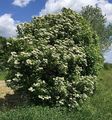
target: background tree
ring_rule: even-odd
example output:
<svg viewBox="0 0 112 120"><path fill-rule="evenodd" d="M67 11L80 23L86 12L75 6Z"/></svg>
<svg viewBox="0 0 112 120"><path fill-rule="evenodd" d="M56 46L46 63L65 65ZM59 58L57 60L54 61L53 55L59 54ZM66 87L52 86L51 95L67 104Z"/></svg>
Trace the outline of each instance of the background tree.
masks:
<svg viewBox="0 0 112 120"><path fill-rule="evenodd" d="M87 7L83 7L81 13L82 16L89 22L93 29L94 30L95 30L100 39L100 46L102 51L103 51L107 50L111 43L111 37L110 37L112 34L112 29L111 25L106 25L106 21L107 23L105 16L106 15L103 15L101 10L100 8L96 6L97 7L89 6L85 6Z"/></svg>
<svg viewBox="0 0 112 120"><path fill-rule="evenodd" d="M7 62L10 55L11 51L13 51L13 49L18 48L19 49L17 45L16 44L16 47L14 43L13 45L14 39L10 38L0 37L0 71L5 71L7 69L9 64ZM14 48L14 46L15 46L15 47Z"/></svg>
<svg viewBox="0 0 112 120"><path fill-rule="evenodd" d="M6 58L7 54L6 56L7 50L7 43L6 38L2 37L0 37L0 71L5 69L6 65L6 61L7 63Z"/></svg>

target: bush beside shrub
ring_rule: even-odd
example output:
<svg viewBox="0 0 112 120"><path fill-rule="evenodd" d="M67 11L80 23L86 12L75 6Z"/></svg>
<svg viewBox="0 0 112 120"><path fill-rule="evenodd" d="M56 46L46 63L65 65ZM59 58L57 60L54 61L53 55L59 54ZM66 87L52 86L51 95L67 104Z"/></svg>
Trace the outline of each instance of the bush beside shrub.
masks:
<svg viewBox="0 0 112 120"><path fill-rule="evenodd" d="M7 43L6 38L0 37L0 72L4 70L5 70L6 65L7 61L6 59L8 59L7 52L6 54L7 48Z"/></svg>
<svg viewBox="0 0 112 120"><path fill-rule="evenodd" d="M15 90L21 90L27 92L35 102L42 104L53 105L63 105L71 108L78 107L80 103L82 103L89 95L93 94L95 87L95 81L97 80L97 76L99 71L102 66L102 57L100 54L99 43L97 35L94 33L82 16L81 16L69 9L64 8L62 12L58 14L42 16L43 17L34 17L30 23L25 23L18 26L18 37L11 42L10 42L12 50L10 57L8 61L9 65L9 71L6 82L9 86Z"/></svg>

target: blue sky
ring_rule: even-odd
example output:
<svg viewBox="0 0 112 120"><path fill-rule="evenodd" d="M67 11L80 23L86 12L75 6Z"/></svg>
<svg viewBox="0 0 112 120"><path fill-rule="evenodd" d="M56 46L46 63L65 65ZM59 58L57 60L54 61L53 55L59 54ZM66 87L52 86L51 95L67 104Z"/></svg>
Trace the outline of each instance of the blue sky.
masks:
<svg viewBox="0 0 112 120"><path fill-rule="evenodd" d="M0 0L0 16L1 16L6 13L9 14L11 14L14 20L23 22L25 21L29 21L31 20L31 16L36 15L38 16L41 11L41 10L45 8L45 4L46 6L46 8L47 12L45 13L49 13L57 10L60 9L59 6L64 6L63 2L64 4L64 2L67 3L67 2L66 1L70 1L70 2L75 4L75 1L77 2L78 0ZM28 4L22 6L22 4L21 2L21 6L16 3L16 4L15 6L14 1L29 1L29 3L26 3ZM91 2L92 1L92 0L90 0L90 3L89 4L87 0L86 0L87 2L88 4L94 5L94 3L97 3L99 1L104 1L106 0L93 0L93 1L96 1L95 2ZM108 0L108 3L112 3L112 0ZM58 9L54 8L53 8L53 4L55 8L56 6L57 8ZM47 4L51 4L50 8L48 8L50 6ZM79 3L80 3L81 0L79 0ZM52 11L51 9L51 5L52 7ZM68 5L68 8L70 6ZM82 1L86 1L84 0ZM57 3L55 2L57 1ZM66 6L67 6L67 5L64 5ZM48 9L49 9L50 9L49 11ZM71 2L72 1L74 2ZM83 5L83 2L82 3ZM81 6L82 8L82 5ZM77 11L77 8L76 9ZM69 2L68 3L69 4Z"/></svg>
<svg viewBox="0 0 112 120"><path fill-rule="evenodd" d="M23 22L23 21L27 21L31 20L31 16L34 15L39 15L39 13L41 10L42 8L43 10L46 0L39 0L31 1L27 6L23 7L13 5L13 0L0 0L0 16L4 14L5 13L12 14L13 19L15 19L15 20Z"/></svg>
<svg viewBox="0 0 112 120"><path fill-rule="evenodd" d="M111 3L112 3L112 0L107 0Z"/></svg>
<svg viewBox="0 0 112 120"><path fill-rule="evenodd" d="M19 23L26 22L31 20L32 16L39 16L44 15L50 13L54 13L59 11L64 7L70 8L78 12L80 11L83 6L91 5L94 6L97 4L101 9L103 14L106 15L107 21L107 23L112 23L112 0L0 0L0 36L9 37L16 37L17 34L16 29L16 25ZM105 56L106 62L111 62L112 64L112 46L111 49L108 53L107 51L104 56Z"/></svg>

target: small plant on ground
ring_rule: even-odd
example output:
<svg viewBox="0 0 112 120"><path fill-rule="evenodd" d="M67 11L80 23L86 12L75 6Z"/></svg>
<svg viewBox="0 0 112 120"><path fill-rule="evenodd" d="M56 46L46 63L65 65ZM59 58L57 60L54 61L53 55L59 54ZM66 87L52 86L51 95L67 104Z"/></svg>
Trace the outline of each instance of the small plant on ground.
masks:
<svg viewBox="0 0 112 120"><path fill-rule="evenodd" d="M95 89L95 82L97 78L98 73L102 65L102 56L100 55L99 42L97 35L94 33L88 24L83 18L83 17L73 11L69 9L64 8L61 13L58 14L48 15L40 17L34 17L31 22L27 23L20 24L18 27L18 37L10 42L10 48L12 49L11 54L8 60L9 67L9 71L6 82L8 86L9 86L15 90L21 90L26 92L30 95L31 99L37 103L41 104L54 105L61 105L66 106L70 108L78 107L83 101L87 99L88 96L92 95Z"/></svg>

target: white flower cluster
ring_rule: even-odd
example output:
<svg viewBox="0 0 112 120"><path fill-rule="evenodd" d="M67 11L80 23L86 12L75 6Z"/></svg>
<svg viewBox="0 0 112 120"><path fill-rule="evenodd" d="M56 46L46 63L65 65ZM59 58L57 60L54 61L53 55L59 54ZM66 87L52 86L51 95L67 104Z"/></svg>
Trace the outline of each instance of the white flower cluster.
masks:
<svg viewBox="0 0 112 120"><path fill-rule="evenodd" d="M45 84L45 81L39 80L37 80L37 82L33 84L33 87L39 87L44 84Z"/></svg>
<svg viewBox="0 0 112 120"><path fill-rule="evenodd" d="M32 60L28 59L27 58L26 62L28 65L32 65L33 64Z"/></svg>
<svg viewBox="0 0 112 120"><path fill-rule="evenodd" d="M21 63L17 60L15 60L14 63L15 65L19 65Z"/></svg>
<svg viewBox="0 0 112 120"><path fill-rule="evenodd" d="M36 90L32 87L31 86L28 90L31 92L34 92Z"/></svg>
<svg viewBox="0 0 112 120"><path fill-rule="evenodd" d="M12 44L9 42L6 43L8 47L9 46Z"/></svg>
<svg viewBox="0 0 112 120"><path fill-rule="evenodd" d="M51 96L38 95L38 99L39 98L43 100L47 100L51 99Z"/></svg>
<svg viewBox="0 0 112 120"><path fill-rule="evenodd" d="M7 80L8 84L9 83L13 80Z"/></svg>
<svg viewBox="0 0 112 120"><path fill-rule="evenodd" d="M11 52L12 57L13 56L17 55L17 53L15 52Z"/></svg>
<svg viewBox="0 0 112 120"><path fill-rule="evenodd" d="M16 77L12 79L12 81L17 82L19 81L19 78Z"/></svg>
<svg viewBox="0 0 112 120"><path fill-rule="evenodd" d="M18 72L14 75L18 78L18 77L22 77L24 75Z"/></svg>
<svg viewBox="0 0 112 120"><path fill-rule="evenodd" d="M11 55L8 60L7 63L9 63L16 60L18 56L16 52L11 52Z"/></svg>
<svg viewBox="0 0 112 120"><path fill-rule="evenodd" d="M29 57L31 54L32 53L24 52L19 53L24 57Z"/></svg>

